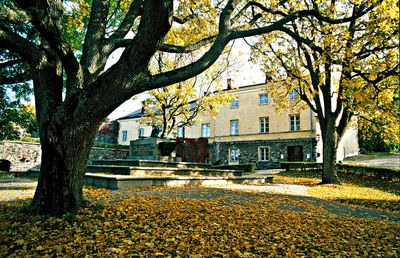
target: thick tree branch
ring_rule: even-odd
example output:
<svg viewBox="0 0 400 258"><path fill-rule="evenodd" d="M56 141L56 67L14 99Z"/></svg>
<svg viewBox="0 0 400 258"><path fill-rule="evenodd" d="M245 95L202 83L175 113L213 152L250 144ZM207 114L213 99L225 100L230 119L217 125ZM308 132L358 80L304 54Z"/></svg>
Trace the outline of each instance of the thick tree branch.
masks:
<svg viewBox="0 0 400 258"><path fill-rule="evenodd" d="M217 36L210 36L195 43L184 46L179 46L168 44L163 44L160 46L158 50L160 51L174 53L189 53L193 51L197 50L202 47L214 42L217 38Z"/></svg>
<svg viewBox="0 0 400 258"><path fill-rule="evenodd" d="M16 64L20 64L24 62L24 60L22 59L14 59L16 60L5 61L7 62L0 63L0 69L2 69L8 67L14 66Z"/></svg>
<svg viewBox="0 0 400 258"><path fill-rule="evenodd" d="M148 68L148 64L169 30L172 24L173 8L172 0L146 0L143 5L143 13L136 36L125 49L118 62L111 67L100 76L97 81L93 82L87 92L87 96L91 96L92 105L98 106L98 102L107 103L95 111L100 113L105 112L111 112L121 102L135 94L148 90L146 84L149 78ZM114 101L110 102L108 98L112 98ZM109 87L113 85L116 87Z"/></svg>
<svg viewBox="0 0 400 258"><path fill-rule="evenodd" d="M41 62L42 62L45 57L44 52L39 49L39 47L22 37L17 34L10 31L4 28L4 29L0 27L0 45L8 49L13 52L18 53L23 59L27 61L33 66L35 66Z"/></svg>
<svg viewBox="0 0 400 258"><path fill-rule="evenodd" d="M173 17L173 21L177 23L183 25L181 24L185 24L188 21L192 19L197 16L199 15L196 14L191 14L183 18L182 19L175 16Z"/></svg>
<svg viewBox="0 0 400 258"><path fill-rule="evenodd" d="M12 9L5 5L6 4L1 4L0 7L0 21L3 21L17 24L21 24L29 22L31 19L30 15L26 12L23 10L17 9L19 10Z"/></svg>
<svg viewBox="0 0 400 258"><path fill-rule="evenodd" d="M258 2L252 1L250 1L238 12L232 20L232 23L236 22L243 14L245 11L251 7L256 7L260 9L261 11L275 15L286 16L287 16L287 14L283 12L271 9Z"/></svg>
<svg viewBox="0 0 400 258"><path fill-rule="evenodd" d="M148 87L152 89L168 85L171 85L178 82L186 80L199 74L211 66L217 59L231 39L231 15L236 5L237 0L230 0L225 7L222 12L220 16L219 25L219 33L214 43L211 47L200 59L193 63L184 67L176 69L175 70L153 76Z"/></svg>
<svg viewBox="0 0 400 258"><path fill-rule="evenodd" d="M58 0L48 1L43 0L39 1L30 1L16 0L20 7L32 15L32 21L43 37L47 41L63 63L68 75L73 76L78 71L79 67L78 63L67 41L63 36L62 30L63 24L63 10L64 12L62 1Z"/></svg>
<svg viewBox="0 0 400 258"><path fill-rule="evenodd" d="M107 22L106 22L109 9L109 0L94 0L92 4L90 18L87 29L82 51L82 57L80 62L87 70L92 77L96 77L100 72L104 66L108 56L103 55L102 51L103 47Z"/></svg>
<svg viewBox="0 0 400 258"><path fill-rule="evenodd" d="M0 76L0 84L13 84L25 82L31 79L31 73L28 71L26 71L26 72L18 74L12 77L6 77Z"/></svg>

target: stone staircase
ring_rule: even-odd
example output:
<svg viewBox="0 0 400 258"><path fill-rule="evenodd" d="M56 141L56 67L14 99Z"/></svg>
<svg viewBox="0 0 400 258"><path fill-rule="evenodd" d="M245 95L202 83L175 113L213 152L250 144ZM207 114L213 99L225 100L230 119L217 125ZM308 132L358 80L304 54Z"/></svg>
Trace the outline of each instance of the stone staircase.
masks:
<svg viewBox="0 0 400 258"><path fill-rule="evenodd" d="M87 172L92 173L96 173L116 175L146 176L242 176L243 171L234 170L218 169L213 168L210 164L201 163L179 162L173 162L149 160L134 160L124 159L122 160L100 160L92 161L92 165L87 165Z"/></svg>
<svg viewBox="0 0 400 258"><path fill-rule="evenodd" d="M272 183L272 176L243 176L243 171L220 169L214 169L211 165L202 163L176 162L149 160L142 160L124 159L122 160L96 160L87 166L87 170L85 176L85 184L100 187L111 189L124 189L141 187L164 186L186 186L240 184L257 184Z"/></svg>

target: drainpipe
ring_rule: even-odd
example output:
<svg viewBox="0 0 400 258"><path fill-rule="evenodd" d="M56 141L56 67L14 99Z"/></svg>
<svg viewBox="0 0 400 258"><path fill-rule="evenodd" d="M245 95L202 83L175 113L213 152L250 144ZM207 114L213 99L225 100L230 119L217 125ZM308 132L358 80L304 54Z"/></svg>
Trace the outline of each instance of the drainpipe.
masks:
<svg viewBox="0 0 400 258"><path fill-rule="evenodd" d="M310 109L310 129L311 127L310 134L310 161L313 162L313 145L312 141L313 127L313 116L311 108Z"/></svg>

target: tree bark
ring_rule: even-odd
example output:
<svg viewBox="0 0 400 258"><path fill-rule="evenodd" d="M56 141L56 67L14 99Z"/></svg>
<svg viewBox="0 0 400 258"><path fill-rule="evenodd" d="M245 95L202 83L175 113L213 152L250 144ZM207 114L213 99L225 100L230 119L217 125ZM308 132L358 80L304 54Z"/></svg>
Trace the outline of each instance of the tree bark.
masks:
<svg viewBox="0 0 400 258"><path fill-rule="evenodd" d="M340 184L340 181L337 175L336 166L337 149L338 145L338 139L336 131L336 127L334 125L329 125L325 128L321 128L321 131L323 143L323 163L322 180L321 184ZM329 121L330 123L334 123L336 119L331 119L334 121Z"/></svg>
<svg viewBox="0 0 400 258"><path fill-rule="evenodd" d="M31 204L31 211L36 214L51 214L57 216L61 216L69 212L76 212L79 208L82 202L82 191L84 180L84 176L89 155L98 127L91 125L86 121L74 121L72 125L51 123L46 126L41 128L41 136L42 158L41 169L36 192L33 200Z"/></svg>

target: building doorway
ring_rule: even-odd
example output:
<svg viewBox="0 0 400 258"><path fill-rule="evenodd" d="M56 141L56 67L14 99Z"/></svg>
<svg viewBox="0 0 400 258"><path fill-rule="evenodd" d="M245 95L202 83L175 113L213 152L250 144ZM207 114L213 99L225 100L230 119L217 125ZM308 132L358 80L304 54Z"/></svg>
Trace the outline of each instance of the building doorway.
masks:
<svg viewBox="0 0 400 258"><path fill-rule="evenodd" d="M289 146L287 147L288 161L303 161L303 146Z"/></svg>

